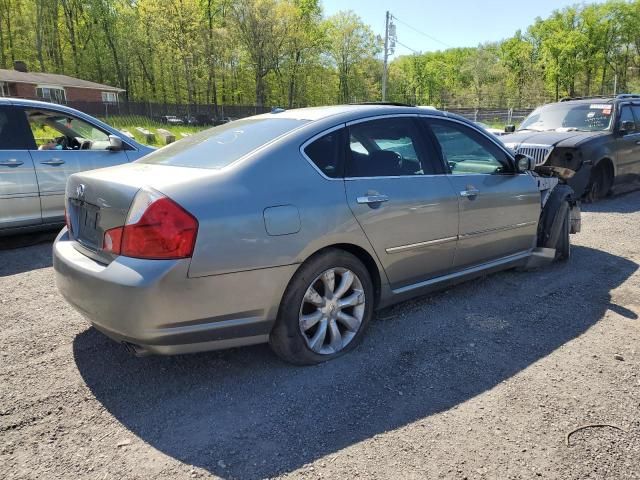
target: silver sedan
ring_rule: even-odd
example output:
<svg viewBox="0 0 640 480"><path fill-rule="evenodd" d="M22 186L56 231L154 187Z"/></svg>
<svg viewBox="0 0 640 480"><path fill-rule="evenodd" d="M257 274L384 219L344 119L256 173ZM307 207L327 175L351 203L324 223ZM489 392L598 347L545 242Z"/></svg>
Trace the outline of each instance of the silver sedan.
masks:
<svg viewBox="0 0 640 480"><path fill-rule="evenodd" d="M268 342L280 357L296 364L311 364L334 358L357 346L375 310L426 292L494 271L570 257L569 234L580 230L579 206L562 180L572 172L535 169L530 158L514 155L496 139L463 118L432 110L390 105L355 105L281 111L240 120L201 132L155 152L132 164L71 175L66 188L67 225L54 244L54 264L59 291L99 330L139 354L178 354Z"/></svg>

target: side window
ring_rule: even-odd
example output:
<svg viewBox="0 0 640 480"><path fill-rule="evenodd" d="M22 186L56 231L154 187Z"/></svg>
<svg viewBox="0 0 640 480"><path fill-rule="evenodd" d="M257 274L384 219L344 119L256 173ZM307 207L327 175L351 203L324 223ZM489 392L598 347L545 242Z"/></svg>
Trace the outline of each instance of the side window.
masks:
<svg viewBox="0 0 640 480"><path fill-rule="evenodd" d="M618 123L618 128L622 127L623 122L625 122L629 121L635 123L635 121L631 107L631 106L627 105L623 105L621 109L619 122Z"/></svg>
<svg viewBox="0 0 640 480"><path fill-rule="evenodd" d="M444 161L448 164L452 174L492 174L510 172L508 157L504 152L490 141L474 130L461 124L455 122L439 120L430 120L429 124L440 146Z"/></svg>
<svg viewBox="0 0 640 480"><path fill-rule="evenodd" d="M640 132L640 104L633 104L632 107L633 113L635 118L636 126L636 130Z"/></svg>
<svg viewBox="0 0 640 480"><path fill-rule="evenodd" d="M343 129L339 129L321 137L315 140L304 148L304 152L306 155L325 176L332 178L337 178L342 176L342 171L341 164L343 145Z"/></svg>
<svg viewBox="0 0 640 480"><path fill-rule="evenodd" d="M29 132L25 114L24 111L18 108L9 106L0 106L0 150L28 150L34 148L33 141Z"/></svg>
<svg viewBox="0 0 640 480"><path fill-rule="evenodd" d="M72 116L46 110L27 110L27 118L38 150L108 150L110 146L108 134L85 121Z"/></svg>
<svg viewBox="0 0 640 480"><path fill-rule="evenodd" d="M349 127L349 148L347 153L346 176L351 177L412 176L436 173L431 162L425 156L420 138L421 134L413 118L398 117L386 119L374 120L353 125Z"/></svg>

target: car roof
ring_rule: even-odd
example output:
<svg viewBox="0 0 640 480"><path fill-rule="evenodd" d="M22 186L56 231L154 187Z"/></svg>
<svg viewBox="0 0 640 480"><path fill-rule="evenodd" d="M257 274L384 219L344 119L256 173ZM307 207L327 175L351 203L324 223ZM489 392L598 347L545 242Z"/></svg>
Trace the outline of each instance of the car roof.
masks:
<svg viewBox="0 0 640 480"><path fill-rule="evenodd" d="M614 102L618 99L611 97L584 97L586 98L581 98L567 99L560 102L553 103L556 104L560 103L565 104L595 104L593 103L602 104L609 104Z"/></svg>
<svg viewBox="0 0 640 480"><path fill-rule="evenodd" d="M43 101L24 99L20 98L8 97L0 97L0 105L9 105L33 108L39 108L52 109L72 114L77 115L79 111L64 105Z"/></svg>
<svg viewBox="0 0 640 480"><path fill-rule="evenodd" d="M256 116L259 118L282 118L304 120L313 122L330 118L338 122L347 122L361 118L382 115L407 114L421 114L441 116L445 116L445 113L435 109L413 106L407 106L380 104L353 104L351 105L341 105L299 108L287 110L283 109L276 109L272 112L263 114ZM454 116L450 114L447 116Z"/></svg>

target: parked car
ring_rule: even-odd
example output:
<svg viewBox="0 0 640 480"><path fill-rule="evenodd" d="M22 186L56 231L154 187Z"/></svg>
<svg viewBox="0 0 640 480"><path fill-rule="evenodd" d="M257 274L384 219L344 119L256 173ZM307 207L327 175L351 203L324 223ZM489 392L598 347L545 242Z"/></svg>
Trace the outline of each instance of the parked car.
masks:
<svg viewBox="0 0 640 480"><path fill-rule="evenodd" d="M235 120L234 118L226 116L222 117L221 117L214 119L213 125L216 126L223 125L227 123L229 123Z"/></svg>
<svg viewBox="0 0 640 480"><path fill-rule="evenodd" d="M184 123L188 125L195 126L202 126L213 125L214 122L212 118L205 114L197 114L195 115L189 115L184 118Z"/></svg>
<svg viewBox="0 0 640 480"><path fill-rule="evenodd" d="M144 146L115 129L92 117L76 110L60 105L37 101L9 98L0 98L0 235L4 235L29 230L49 228L64 223L64 195L67 179L72 173L130 162L152 151L149 147Z"/></svg>
<svg viewBox="0 0 640 480"><path fill-rule="evenodd" d="M68 223L54 243L54 265L58 290L99 330L138 353L177 354L268 342L279 356L296 364L310 364L332 359L352 349L361 338L374 310L444 286L498 270L570 256L569 232L579 230L579 208L570 189L559 180L567 171L544 168L541 174L531 172L532 158L513 154L494 137L463 118L433 110L383 105L353 105L284 111L255 116L203 131L152 153L133 164L72 175L67 186Z"/></svg>
<svg viewBox="0 0 640 480"><path fill-rule="evenodd" d="M166 115L161 117L161 122L168 125L183 125L184 121L180 118L176 116L172 115Z"/></svg>
<svg viewBox="0 0 640 480"><path fill-rule="evenodd" d="M577 171L569 183L575 192L588 201L594 201L608 195L615 185L639 179L640 173L640 95L621 94L615 97L594 97L574 99L546 105L537 109L526 118L514 134L502 137L503 142L515 151L534 157L538 165L552 165Z"/></svg>

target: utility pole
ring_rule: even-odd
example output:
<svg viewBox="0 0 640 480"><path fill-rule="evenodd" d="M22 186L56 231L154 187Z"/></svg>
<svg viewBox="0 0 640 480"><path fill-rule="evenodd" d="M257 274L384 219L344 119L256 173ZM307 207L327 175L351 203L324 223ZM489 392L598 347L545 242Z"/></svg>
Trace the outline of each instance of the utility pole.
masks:
<svg viewBox="0 0 640 480"><path fill-rule="evenodd" d="M382 102L386 101L386 91L388 75L388 60L389 56L394 54L396 42L396 27L393 21L393 15L388 11L386 12L385 27L384 56L383 61L382 91Z"/></svg>
<svg viewBox="0 0 640 480"><path fill-rule="evenodd" d="M388 63L389 49L389 25L391 16L389 11L386 11L385 26L384 56L383 61L382 91L382 102L386 101L386 91Z"/></svg>

